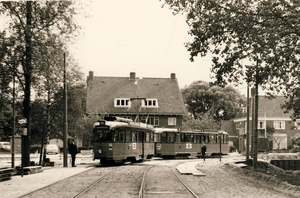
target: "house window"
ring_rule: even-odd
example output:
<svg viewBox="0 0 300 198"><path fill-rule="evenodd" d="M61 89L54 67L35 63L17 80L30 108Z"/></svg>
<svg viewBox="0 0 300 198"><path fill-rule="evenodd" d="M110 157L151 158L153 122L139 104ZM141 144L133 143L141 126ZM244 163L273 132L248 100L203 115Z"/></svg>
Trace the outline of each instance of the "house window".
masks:
<svg viewBox="0 0 300 198"><path fill-rule="evenodd" d="M285 121L274 121L274 128L277 129L285 129Z"/></svg>
<svg viewBox="0 0 300 198"><path fill-rule="evenodd" d="M131 106L130 101L130 99L128 98L115 98L114 103L114 107L129 107Z"/></svg>
<svg viewBox="0 0 300 198"><path fill-rule="evenodd" d="M265 129L265 121L258 121L258 124L257 129Z"/></svg>
<svg viewBox="0 0 300 198"><path fill-rule="evenodd" d="M147 99L142 101L142 105L143 107L158 108L158 104L157 99Z"/></svg>
<svg viewBox="0 0 300 198"><path fill-rule="evenodd" d="M159 126L159 117L149 116L150 117L144 116L141 117L141 122L149 124L155 126Z"/></svg>
<svg viewBox="0 0 300 198"><path fill-rule="evenodd" d="M176 125L176 118L170 117L168 119L168 125L174 125L172 126Z"/></svg>

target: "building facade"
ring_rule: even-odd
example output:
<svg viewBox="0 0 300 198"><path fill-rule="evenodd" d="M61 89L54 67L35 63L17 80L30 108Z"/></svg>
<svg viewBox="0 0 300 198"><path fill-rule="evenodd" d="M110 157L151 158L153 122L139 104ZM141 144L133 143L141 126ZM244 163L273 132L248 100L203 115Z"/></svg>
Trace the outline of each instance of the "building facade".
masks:
<svg viewBox="0 0 300 198"><path fill-rule="evenodd" d="M171 73L170 78L137 78L135 72L131 72L128 77L116 77L94 76L94 74L91 70L87 79L87 114L115 116L131 119L134 121L141 122L153 125L155 127L176 128L180 129L185 111L183 100L175 74Z"/></svg>
<svg viewBox="0 0 300 198"><path fill-rule="evenodd" d="M257 125L259 142L258 143L258 150L268 147L268 150L284 150L289 149L293 147L293 141L300 137L300 130L295 127L295 122L291 118L291 113L285 113L281 107L285 102L286 99L282 96L278 96L274 99L270 99L264 96L258 96L258 123ZM246 146L247 122L247 113L245 110L241 112L233 119L234 129L239 138L238 150L244 151ZM250 104L249 121L249 132L250 146L251 148L252 132L252 104ZM263 141L264 137L268 139L268 145L262 145L267 143ZM273 133L269 133L269 131L273 131Z"/></svg>

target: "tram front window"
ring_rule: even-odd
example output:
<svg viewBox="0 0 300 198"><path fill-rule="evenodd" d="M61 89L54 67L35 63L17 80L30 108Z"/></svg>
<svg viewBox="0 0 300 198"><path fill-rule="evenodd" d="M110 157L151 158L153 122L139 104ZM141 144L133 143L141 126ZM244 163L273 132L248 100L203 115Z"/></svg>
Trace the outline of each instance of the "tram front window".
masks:
<svg viewBox="0 0 300 198"><path fill-rule="evenodd" d="M112 141L112 136L110 131L98 131L93 135L95 135L94 140L97 142L108 142Z"/></svg>

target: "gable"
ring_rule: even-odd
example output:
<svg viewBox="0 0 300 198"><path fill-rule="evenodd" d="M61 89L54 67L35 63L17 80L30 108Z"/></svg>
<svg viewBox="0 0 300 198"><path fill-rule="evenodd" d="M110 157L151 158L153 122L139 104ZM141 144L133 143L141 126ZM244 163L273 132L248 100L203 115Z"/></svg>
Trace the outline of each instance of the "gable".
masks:
<svg viewBox="0 0 300 198"><path fill-rule="evenodd" d="M290 114L284 113L284 109L281 108L281 105L285 104L286 98L282 96L277 96L276 98L272 99L267 98L264 96L258 96L258 117L265 117L265 116L269 118L290 118ZM247 115L246 111L244 112L240 112L236 115L235 119L245 118ZM252 100L250 97L250 102L249 107L250 111L249 112L250 118L252 114Z"/></svg>

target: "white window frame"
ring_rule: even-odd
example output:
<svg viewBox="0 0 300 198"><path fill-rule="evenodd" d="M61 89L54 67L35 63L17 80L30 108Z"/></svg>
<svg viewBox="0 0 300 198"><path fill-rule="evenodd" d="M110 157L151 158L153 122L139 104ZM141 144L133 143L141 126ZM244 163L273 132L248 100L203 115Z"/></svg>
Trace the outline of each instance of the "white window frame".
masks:
<svg viewBox="0 0 300 198"><path fill-rule="evenodd" d="M176 126L176 117L168 117L168 125L171 126Z"/></svg>
<svg viewBox="0 0 300 198"><path fill-rule="evenodd" d="M115 98L114 101L114 107L127 107L125 108L131 107L131 103L130 98Z"/></svg>
<svg viewBox="0 0 300 198"><path fill-rule="evenodd" d="M266 125L266 121L259 120L258 123L257 129L265 129ZM262 127L260 127L260 123L262 123Z"/></svg>
<svg viewBox="0 0 300 198"><path fill-rule="evenodd" d="M275 121L274 120L273 125L275 129L284 130L285 128L285 121Z"/></svg>
<svg viewBox="0 0 300 198"><path fill-rule="evenodd" d="M158 108L158 100L153 98L148 98L144 100L142 100L142 107L151 108Z"/></svg>

